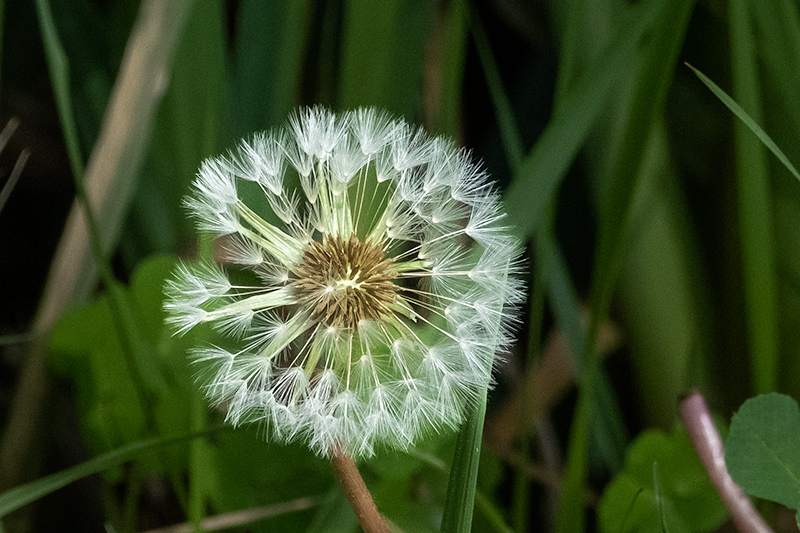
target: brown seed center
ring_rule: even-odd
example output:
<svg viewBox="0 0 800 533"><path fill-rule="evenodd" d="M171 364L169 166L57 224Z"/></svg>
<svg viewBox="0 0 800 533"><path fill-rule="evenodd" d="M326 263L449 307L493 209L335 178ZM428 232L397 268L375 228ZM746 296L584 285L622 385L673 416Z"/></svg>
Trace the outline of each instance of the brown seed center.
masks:
<svg viewBox="0 0 800 533"><path fill-rule="evenodd" d="M314 241L304 254L303 261L294 268L298 278L292 283L300 304L311 309L313 319L329 326L355 327L361 319L376 320L390 311L389 306L395 301L397 288L393 280L398 276L392 259L387 257L379 245L360 241L354 234L347 238L327 236L322 242Z"/></svg>

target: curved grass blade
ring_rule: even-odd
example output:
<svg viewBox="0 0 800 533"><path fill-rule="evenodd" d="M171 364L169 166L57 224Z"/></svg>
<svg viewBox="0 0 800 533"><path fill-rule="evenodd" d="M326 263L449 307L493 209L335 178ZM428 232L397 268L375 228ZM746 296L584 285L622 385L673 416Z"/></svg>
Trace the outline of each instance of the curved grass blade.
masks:
<svg viewBox="0 0 800 533"><path fill-rule="evenodd" d="M164 447L185 442L217 432L223 428L215 428L206 431L175 436L149 439L137 442L98 456L80 464L6 491L0 495L0 518L14 511L80 479L120 464L140 454L157 450Z"/></svg>
<svg viewBox="0 0 800 533"><path fill-rule="evenodd" d="M796 178L800 181L800 173L782 151L765 131L754 121L751 116L723 90L709 78L689 63L684 64L694 72L694 73L734 115L742 121L789 171Z"/></svg>

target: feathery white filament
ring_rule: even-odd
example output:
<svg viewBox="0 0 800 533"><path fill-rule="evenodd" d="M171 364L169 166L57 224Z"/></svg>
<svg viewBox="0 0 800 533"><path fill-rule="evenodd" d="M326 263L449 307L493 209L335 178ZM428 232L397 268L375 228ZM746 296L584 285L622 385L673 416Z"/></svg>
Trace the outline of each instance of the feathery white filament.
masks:
<svg viewBox="0 0 800 533"><path fill-rule="evenodd" d="M509 325L524 291L518 278L520 247L503 223L498 199L484 171L470 160L469 153L371 108L336 115L320 106L297 111L285 129L257 134L228 155L204 161L186 205L201 229L225 237L223 261L252 272L234 284L217 264L181 265L165 286L167 319L181 334L201 323L210 323L229 340L191 352L204 391L213 405L226 406L228 423L258 422L265 424L271 437L285 441L304 440L321 455L338 445L355 457L372 455L380 447L407 448L424 433L458 425L470 404L490 381L496 352L510 342ZM264 201L245 203L239 190L249 186L264 195Z"/></svg>

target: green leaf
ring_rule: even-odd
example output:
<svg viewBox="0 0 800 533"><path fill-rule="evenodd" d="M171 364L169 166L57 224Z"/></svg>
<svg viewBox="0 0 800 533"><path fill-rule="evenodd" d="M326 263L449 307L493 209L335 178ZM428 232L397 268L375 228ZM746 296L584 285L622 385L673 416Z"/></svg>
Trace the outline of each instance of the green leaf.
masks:
<svg viewBox="0 0 800 533"><path fill-rule="evenodd" d="M170 257L156 257L143 262L132 275L130 287L118 289L118 299L124 304L125 318L136 335L137 349L133 351L132 365L128 365L107 295L64 314L53 330L49 362L55 373L72 381L77 396L85 438L96 453L103 452L144 437L153 430L167 434L181 429L189 431L189 408L192 387L190 370L185 355L186 347L193 342L194 337L175 338L164 325L162 305L164 280L174 267L175 259ZM131 372L137 373L148 401L140 397ZM186 461L175 456L174 467ZM155 428L148 428L148 420L153 420Z"/></svg>
<svg viewBox="0 0 800 533"><path fill-rule="evenodd" d="M130 374L116 330L107 297L98 300L69 311L62 316L53 329L49 362L56 374L71 381L76 394L81 415L82 431L90 449L97 453L107 451L145 437L145 418L142 404Z"/></svg>
<svg viewBox="0 0 800 533"><path fill-rule="evenodd" d="M205 432L149 439L134 443L103 454L78 465L15 488L0 494L0 518L52 492L90 475L109 469L146 452L162 449L174 444L186 442L201 436L211 433L211 430ZM216 428L213 432L220 430Z"/></svg>
<svg viewBox="0 0 800 533"><path fill-rule="evenodd" d="M648 531L659 531L696 533L714 530L725 520L727 513L683 428L678 428L670 434L657 430L650 430L643 433L636 439L628 451L625 469L607 487L598 507L598 515L601 532L613 533Z"/></svg>
<svg viewBox="0 0 800 533"><path fill-rule="evenodd" d="M729 434L725 443L727 467L731 475L747 494L776 502L795 510L800 509L800 410L796 401L790 397L772 392L747 400L733 417Z"/></svg>

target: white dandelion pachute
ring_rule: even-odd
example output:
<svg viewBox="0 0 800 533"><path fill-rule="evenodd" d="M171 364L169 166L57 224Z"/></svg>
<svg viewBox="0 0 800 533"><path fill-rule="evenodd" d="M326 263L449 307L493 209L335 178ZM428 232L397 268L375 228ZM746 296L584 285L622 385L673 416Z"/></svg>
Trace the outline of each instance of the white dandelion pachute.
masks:
<svg viewBox="0 0 800 533"><path fill-rule="evenodd" d="M509 343L509 325L524 291L518 278L520 248L503 221L498 199L484 171L463 150L370 108L338 115L317 106L299 111L284 129L258 134L232 154L204 161L186 204L200 230L211 231L223 240L223 262L253 272L247 283L234 282L221 266L208 262L181 265L166 284L168 322L181 334L201 323L210 323L227 339L219 345L195 348L193 358L201 369L197 377L211 403L225 408L230 423L259 422L266 425L269 437L288 442L302 439L321 455L337 447L355 457L372 455L378 447L407 448L423 433L459 425L466 410L489 382L497 351ZM240 189L255 186L263 200L244 202Z"/></svg>

